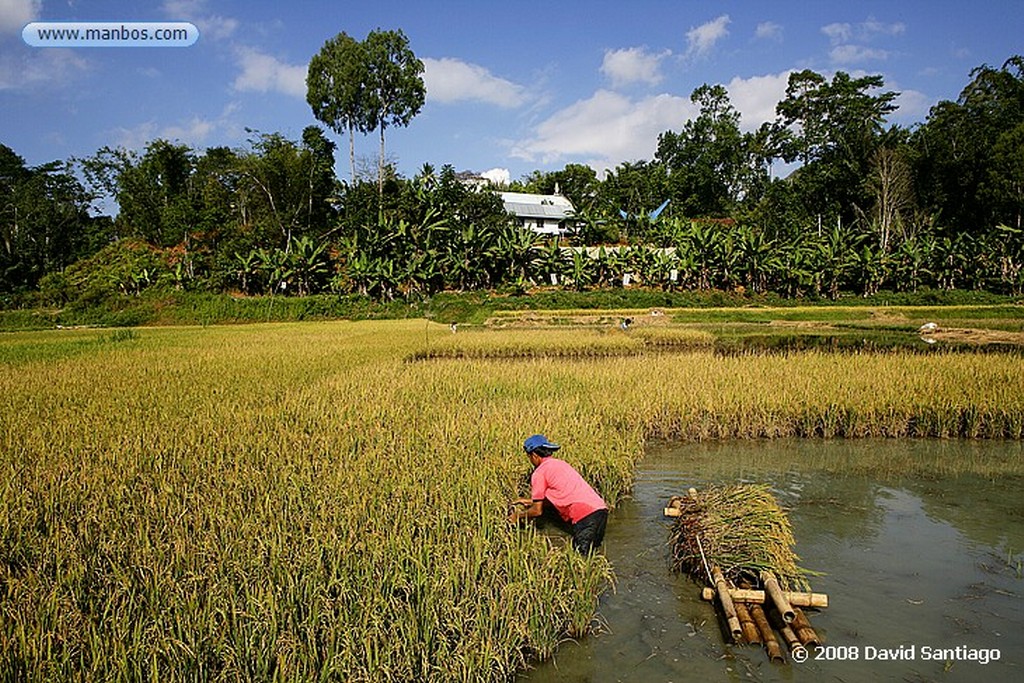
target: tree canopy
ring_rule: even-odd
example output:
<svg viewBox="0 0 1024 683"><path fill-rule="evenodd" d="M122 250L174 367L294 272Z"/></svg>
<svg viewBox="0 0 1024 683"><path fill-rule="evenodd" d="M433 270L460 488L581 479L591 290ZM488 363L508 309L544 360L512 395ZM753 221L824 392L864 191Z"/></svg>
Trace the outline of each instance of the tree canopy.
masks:
<svg viewBox="0 0 1024 683"><path fill-rule="evenodd" d="M401 30L385 31L378 29L371 32L361 43L343 32L327 41L310 63L307 75L307 100L316 118L338 133L348 131L350 138L351 181L355 182L355 161L352 137L355 130L365 133L378 129L380 136L380 147L378 161L378 191L383 194L385 155L385 129L391 126L407 126L423 107L426 91L422 76L424 65L411 50L406 36Z"/></svg>
<svg viewBox="0 0 1024 683"><path fill-rule="evenodd" d="M374 297L427 296L440 290L531 286L608 287L640 284L649 287L773 291L789 296L828 296L935 288L1024 293L1024 58L1011 56L1001 67L978 66L956 101L938 102L921 124L908 129L887 122L898 98L877 75L793 73L773 120L746 131L724 85L703 84L691 93L697 115L658 136L654 158L624 161L600 177L591 167L571 162L559 170L533 171L507 189L567 195L576 208L572 232L552 241L522 228L507 214L495 188L476 184L449 164L424 163L413 178L403 177L383 156L385 129L409 124L423 104L422 64L412 53L403 33L378 31L359 42L343 33L328 41L310 64L308 100L315 116L336 133L352 134L379 130L381 146L376 182L357 175L343 184L333 174L335 145L318 126L306 127L299 139L251 130L245 145L198 150L175 141L153 140L140 151L104 147L88 159L29 167L15 151L0 144L0 290L6 303L38 289L47 301L139 295L152 287L264 294L359 293ZM115 218L90 215L93 199L106 194L120 209ZM786 178L770 172L777 160L796 167ZM587 252L565 250L568 244L596 246Z"/></svg>

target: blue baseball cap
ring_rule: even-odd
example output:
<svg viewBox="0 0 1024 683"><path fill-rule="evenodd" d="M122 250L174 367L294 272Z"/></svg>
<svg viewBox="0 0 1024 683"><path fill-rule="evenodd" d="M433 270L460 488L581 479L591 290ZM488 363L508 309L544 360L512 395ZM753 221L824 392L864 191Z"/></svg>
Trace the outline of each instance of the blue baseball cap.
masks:
<svg viewBox="0 0 1024 683"><path fill-rule="evenodd" d="M524 449L528 455L542 448L552 451L558 450L560 446L556 444L549 442L545 436L540 434L536 434L526 439L524 443Z"/></svg>

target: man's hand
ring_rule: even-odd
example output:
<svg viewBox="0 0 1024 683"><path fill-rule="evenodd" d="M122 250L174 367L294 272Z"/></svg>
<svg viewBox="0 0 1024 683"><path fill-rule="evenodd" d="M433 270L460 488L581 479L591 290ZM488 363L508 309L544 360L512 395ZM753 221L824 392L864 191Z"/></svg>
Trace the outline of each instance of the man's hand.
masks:
<svg viewBox="0 0 1024 683"><path fill-rule="evenodd" d="M509 522L513 524L518 524L523 519L527 517L527 507L532 504L532 501L520 498L509 502L512 507L512 511L509 517Z"/></svg>
<svg viewBox="0 0 1024 683"><path fill-rule="evenodd" d="M526 498L521 498L510 502L515 507L509 518L510 522L517 523L522 520L540 516L543 512L543 501L536 501Z"/></svg>

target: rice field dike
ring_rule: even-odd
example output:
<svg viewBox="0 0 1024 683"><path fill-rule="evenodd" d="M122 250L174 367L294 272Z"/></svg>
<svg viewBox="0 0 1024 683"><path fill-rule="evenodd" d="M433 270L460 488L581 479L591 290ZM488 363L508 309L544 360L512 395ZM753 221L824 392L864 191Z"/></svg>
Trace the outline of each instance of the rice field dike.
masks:
<svg viewBox="0 0 1024 683"><path fill-rule="evenodd" d="M451 330L447 321L416 319L33 331L0 334L0 681L271 680L408 681L504 681L599 625L598 597L614 587L614 569L601 553L582 558L560 537L508 524L508 500L527 493L523 437L540 431L564 446L560 452L613 506L629 494L639 457L651 440L876 437L1020 439L1024 433L1024 364L1015 343L997 342L998 352L965 351L944 340L922 342L917 311L853 322L910 338L904 346L737 347L723 353L720 339L795 333L792 325L729 318L695 323L686 310L590 310L539 322L523 311ZM938 328L1021 333L1021 317L1011 305L999 313L956 312L938 321ZM801 319L801 330L838 323Z"/></svg>

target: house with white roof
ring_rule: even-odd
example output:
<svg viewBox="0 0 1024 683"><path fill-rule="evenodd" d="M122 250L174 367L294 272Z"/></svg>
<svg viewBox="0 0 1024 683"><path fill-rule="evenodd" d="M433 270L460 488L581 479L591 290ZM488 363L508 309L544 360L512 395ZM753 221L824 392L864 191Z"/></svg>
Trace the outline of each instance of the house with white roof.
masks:
<svg viewBox="0 0 1024 683"><path fill-rule="evenodd" d="M563 236L574 228L575 209L570 200L560 194L548 195L512 192L500 192L505 210L516 217L522 226L530 229L539 234Z"/></svg>

